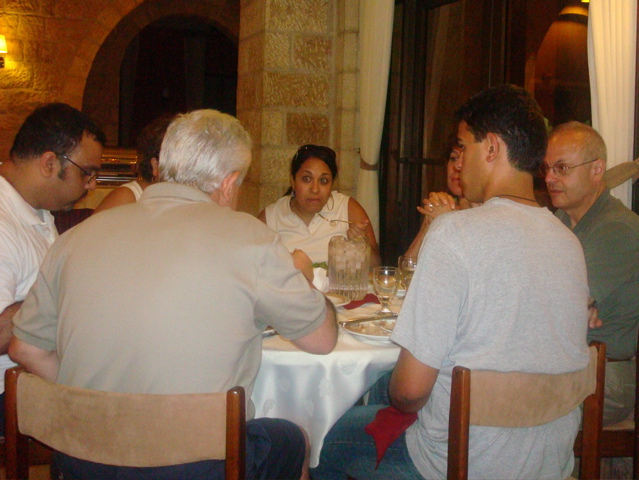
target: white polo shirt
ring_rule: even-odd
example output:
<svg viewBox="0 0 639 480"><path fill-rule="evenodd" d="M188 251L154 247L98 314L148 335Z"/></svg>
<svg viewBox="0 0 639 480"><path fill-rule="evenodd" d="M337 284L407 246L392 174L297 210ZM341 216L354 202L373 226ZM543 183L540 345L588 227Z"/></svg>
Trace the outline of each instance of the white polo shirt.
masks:
<svg viewBox="0 0 639 480"><path fill-rule="evenodd" d="M347 236L347 231L350 226L348 222L348 205L350 197L337 192L333 191L332 196L319 214L315 215L308 226L290 208L290 195L281 198L275 203L268 206L265 210L266 224L274 231L279 234L282 242L291 253L296 249L304 251L314 263L328 262L328 245L332 237L336 235Z"/></svg>
<svg viewBox="0 0 639 480"><path fill-rule="evenodd" d="M53 217L49 211L35 209L29 205L5 178L0 175L0 313L13 303L23 301L36 279L40 265L50 247L58 236ZM6 355L0 355L0 393L4 391L4 371L16 365Z"/></svg>

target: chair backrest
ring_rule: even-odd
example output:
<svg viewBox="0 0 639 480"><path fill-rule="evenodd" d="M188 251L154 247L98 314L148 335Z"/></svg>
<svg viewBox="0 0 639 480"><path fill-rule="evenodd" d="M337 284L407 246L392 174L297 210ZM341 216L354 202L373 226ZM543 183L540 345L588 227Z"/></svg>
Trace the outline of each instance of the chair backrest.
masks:
<svg viewBox="0 0 639 480"><path fill-rule="evenodd" d="M26 436L31 437L58 451L80 459L116 466L145 467L166 466L213 459L226 459L227 479L245 478L245 396L243 387L236 387L225 393L157 395L153 394L130 394L96 391L50 383L37 376L24 372L20 367L8 370L5 378L7 429L7 478L19 478L20 449L26 444Z"/></svg>
<svg viewBox="0 0 639 480"><path fill-rule="evenodd" d="M580 405L584 403L583 436L580 479L598 479L600 462L599 441L602 425L605 366L605 345L599 342L592 342L590 349L590 363L586 369L576 372L556 375L513 372L473 371L463 367L455 367L453 371L449 425L448 466L448 480L466 480L468 475L469 425L489 426L507 428L522 428L546 424L569 413Z"/></svg>
<svg viewBox="0 0 639 480"><path fill-rule="evenodd" d="M89 208L80 208L78 209L74 209L67 211L61 211L53 212L54 219L57 230L60 235L71 228L85 220L93 213L93 209Z"/></svg>
<svg viewBox="0 0 639 480"><path fill-rule="evenodd" d="M635 394L634 417L634 435L633 433L634 440L633 463L633 478L639 478L639 368L635 366L636 373L635 380ZM639 347L639 330L638 333L637 345L635 351L635 355L636 357Z"/></svg>

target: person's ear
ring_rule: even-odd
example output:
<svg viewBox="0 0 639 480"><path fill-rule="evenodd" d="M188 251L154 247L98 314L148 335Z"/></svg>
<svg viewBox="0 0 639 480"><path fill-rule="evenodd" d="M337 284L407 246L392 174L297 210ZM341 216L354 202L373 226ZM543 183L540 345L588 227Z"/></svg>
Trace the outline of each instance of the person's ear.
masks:
<svg viewBox="0 0 639 480"><path fill-rule="evenodd" d="M218 191L218 203L222 206L233 206L237 197L238 190L239 188L238 183L238 179L240 175L240 171L236 171L225 177Z"/></svg>
<svg viewBox="0 0 639 480"><path fill-rule="evenodd" d="M604 176L606 169L606 162L602 159L596 159L593 163L593 165L592 172L596 180L602 180Z"/></svg>
<svg viewBox="0 0 639 480"><path fill-rule="evenodd" d="M157 158L153 157L150 161L152 169L153 182L154 181L155 182L158 180L159 176L159 162Z"/></svg>
<svg viewBox="0 0 639 480"><path fill-rule="evenodd" d="M38 165L41 173L45 178L49 178L55 174L62 168L61 163L54 152L48 151L40 156Z"/></svg>
<svg viewBox="0 0 639 480"><path fill-rule="evenodd" d="M486 134L486 144L488 159L489 163L496 159L499 153L500 149L499 137L495 134L490 132Z"/></svg>

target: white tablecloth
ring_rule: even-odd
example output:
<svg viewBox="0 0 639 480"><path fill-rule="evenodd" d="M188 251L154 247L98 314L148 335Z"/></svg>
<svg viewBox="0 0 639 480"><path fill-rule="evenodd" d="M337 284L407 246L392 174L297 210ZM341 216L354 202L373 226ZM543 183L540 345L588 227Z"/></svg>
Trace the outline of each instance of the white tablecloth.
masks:
<svg viewBox="0 0 639 480"><path fill-rule="evenodd" d="M334 351L327 355L313 355L299 350L291 343L278 336L268 338L263 341L262 365L255 384L252 399L256 409L256 418L262 417L283 418L291 421L304 428L309 435L311 444L311 467L317 466L324 438L330 429L345 412L357 402L383 374L391 370L395 364L399 353L399 346L389 343L364 343L340 328L338 342ZM351 317L364 315L379 307L370 305L342 313Z"/></svg>

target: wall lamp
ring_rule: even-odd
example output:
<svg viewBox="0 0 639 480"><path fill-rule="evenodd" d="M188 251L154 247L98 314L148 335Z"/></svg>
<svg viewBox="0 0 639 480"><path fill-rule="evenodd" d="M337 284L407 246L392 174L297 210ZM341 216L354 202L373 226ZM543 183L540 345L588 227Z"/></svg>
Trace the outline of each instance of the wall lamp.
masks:
<svg viewBox="0 0 639 480"><path fill-rule="evenodd" d="M7 47L6 40L4 35L0 35L0 68L4 68L5 66L4 54L8 53L7 51Z"/></svg>

